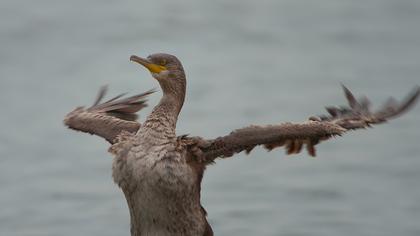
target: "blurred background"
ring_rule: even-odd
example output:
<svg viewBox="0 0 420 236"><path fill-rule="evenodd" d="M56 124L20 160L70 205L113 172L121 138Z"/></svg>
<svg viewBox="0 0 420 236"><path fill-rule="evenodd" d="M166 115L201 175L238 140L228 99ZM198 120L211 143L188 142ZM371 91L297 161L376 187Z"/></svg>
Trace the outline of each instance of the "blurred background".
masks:
<svg viewBox="0 0 420 236"><path fill-rule="evenodd" d="M156 52L165 52L177 55L183 63L188 75L188 96L178 126L178 134L201 135L212 139L248 124L263 124L305 120L309 116L322 113L324 105L339 105L345 103L340 86L341 81L358 95L367 94L377 106L391 95L401 99L415 85L420 83L420 2L416 0L343 0L296 1L292 0L230 1L165 0L143 1L78 0L68 1L46 0L28 1L0 0L0 102L2 109L0 116L0 235L44 235L129 235L129 214L123 195L111 178L111 155L107 152L108 144L99 138L67 130L62 123L63 116L77 105L91 105L100 85L109 84L111 96L122 92L138 93L158 86L144 68L129 62L130 54L144 56ZM209 167L204 178L202 200L216 235L348 236L352 235L387 236L395 235L420 236L420 134L419 130L420 110L418 106L399 119L371 130L354 132L319 146L316 160L305 153L287 158L281 148L268 153L258 147L250 156L240 154ZM150 106L140 114L145 117L161 96L158 92L150 97Z"/></svg>

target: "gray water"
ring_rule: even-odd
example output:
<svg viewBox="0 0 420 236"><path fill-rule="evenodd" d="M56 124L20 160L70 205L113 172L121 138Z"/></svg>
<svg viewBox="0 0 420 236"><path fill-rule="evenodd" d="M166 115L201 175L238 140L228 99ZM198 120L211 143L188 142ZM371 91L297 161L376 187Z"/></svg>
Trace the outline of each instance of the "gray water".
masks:
<svg viewBox="0 0 420 236"><path fill-rule="evenodd" d="M339 105L344 103L340 81L359 94L368 94L376 105L391 95L400 98L414 85L420 83L420 0L297 1L293 0L229 1L166 0L140 1L68 1L46 0L31 1L1 0L0 5L0 125L0 236L49 235L129 235L129 216L124 197L111 178L111 156L106 152L108 144L96 137L67 130L62 124L63 116L77 105L90 105L99 86L108 83L112 94L123 92L137 93L158 86L147 71L127 60L132 53L144 56L154 52L169 52L181 58L188 75L188 96L178 124L178 134L187 133L212 138L249 124L263 124L305 120L309 116L321 113L325 105ZM281 149L268 153L259 148L250 155L240 154L209 167L204 178L202 200L216 235L351 236L358 235L375 236L420 236L420 134L419 130L420 110L418 106L408 114L395 121L368 130L358 131L320 145L317 159L309 158L306 153L289 157ZM158 101L160 92L150 97L150 106L140 114L142 119Z"/></svg>

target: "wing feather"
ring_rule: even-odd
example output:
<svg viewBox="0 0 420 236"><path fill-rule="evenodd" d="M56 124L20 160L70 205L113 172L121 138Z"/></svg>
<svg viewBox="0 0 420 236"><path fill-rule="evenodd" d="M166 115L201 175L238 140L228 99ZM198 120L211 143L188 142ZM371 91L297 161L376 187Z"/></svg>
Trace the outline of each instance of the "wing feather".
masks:
<svg viewBox="0 0 420 236"><path fill-rule="evenodd" d="M143 108L147 106L146 101L147 96L154 92L154 90L150 90L144 93L132 96L126 98L122 98L125 94L118 95L104 102L101 102L107 93L107 86L102 86L99 91L93 105L89 108L79 107L67 114L64 120L64 124L70 128L75 130L97 135L104 138L112 144L119 133L126 131L130 133L135 133L139 128L141 124L135 121L138 117L136 113Z"/></svg>
<svg viewBox="0 0 420 236"><path fill-rule="evenodd" d="M247 154L252 151L257 145L262 145L268 150L284 146L287 154L298 154L305 146L310 156L315 156L316 152L315 145L334 136L340 136L348 131L370 127L372 125L382 123L392 118L398 117L414 106L420 94L420 86L415 87L412 91L402 102L398 102L394 99L389 100L382 108L375 112L371 112L370 107L370 102L365 96L357 100L349 89L343 86L344 93L349 106L333 107L325 107L329 115L313 116L309 118L309 121L301 123L285 123L276 125L258 126L251 126L236 130L227 135L211 140L207 140L197 137L190 138L197 140L193 146L195 148L200 147L202 156L198 159L211 164L215 158L222 157L228 157L245 150Z"/></svg>

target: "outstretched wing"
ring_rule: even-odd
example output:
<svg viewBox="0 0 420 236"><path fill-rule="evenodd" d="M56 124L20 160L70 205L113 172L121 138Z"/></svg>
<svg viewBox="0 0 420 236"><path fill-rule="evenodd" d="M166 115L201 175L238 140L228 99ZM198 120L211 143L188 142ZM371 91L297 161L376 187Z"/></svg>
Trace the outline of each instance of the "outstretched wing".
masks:
<svg viewBox="0 0 420 236"><path fill-rule="evenodd" d="M96 99L93 105L89 108L79 107L66 115L64 121L65 125L72 129L96 135L102 137L112 144L113 144L115 139L122 131L126 131L132 133L136 132L140 127L140 123L136 122L137 116L135 113L147 106L145 98L155 91L151 90L144 93L129 97L123 98L125 94L121 94L111 99L104 102L101 102L105 96L107 91L107 86L102 86L99 91Z"/></svg>
<svg viewBox="0 0 420 236"><path fill-rule="evenodd" d="M314 156L316 155L315 145L334 136L340 136L346 132L352 130L369 127L374 124L379 124L396 117L404 113L415 104L420 93L420 88L416 87L401 103L392 98L387 101L382 108L375 112L370 111L370 101L365 97L357 100L349 90L343 86L344 92L349 104L348 106L326 108L329 114L317 117L310 117L309 121L301 123L285 123L277 125L257 126L251 126L236 130L225 136L210 140L205 140L199 137L185 138L183 139L190 139L190 149L202 162L211 163L216 157L229 157L244 150L248 153L258 145L263 145L266 149L271 150L277 147L285 146L287 154L298 154L305 145L309 155Z"/></svg>

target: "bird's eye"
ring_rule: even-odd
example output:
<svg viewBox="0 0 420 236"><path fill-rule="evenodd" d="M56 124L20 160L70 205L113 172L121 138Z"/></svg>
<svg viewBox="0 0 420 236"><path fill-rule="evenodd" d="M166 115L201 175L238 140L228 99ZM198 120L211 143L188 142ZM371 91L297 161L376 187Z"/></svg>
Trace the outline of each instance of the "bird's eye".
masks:
<svg viewBox="0 0 420 236"><path fill-rule="evenodd" d="M162 62L161 60L160 65L165 66L166 64L166 59L162 59Z"/></svg>

